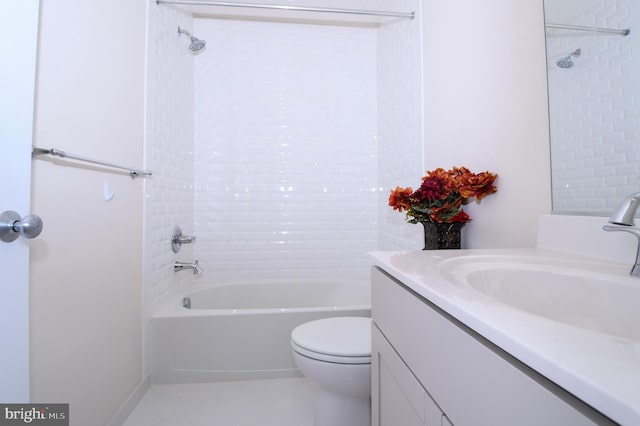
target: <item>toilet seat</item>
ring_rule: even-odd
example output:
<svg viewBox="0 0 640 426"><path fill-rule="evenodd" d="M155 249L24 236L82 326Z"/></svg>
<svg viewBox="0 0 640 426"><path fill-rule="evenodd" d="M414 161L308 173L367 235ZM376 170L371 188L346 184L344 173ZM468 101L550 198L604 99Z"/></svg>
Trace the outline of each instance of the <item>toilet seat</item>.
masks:
<svg viewBox="0 0 640 426"><path fill-rule="evenodd" d="M351 357L330 355L312 351L308 350L297 345L292 340L291 344L292 350L301 355L315 360L337 364L351 364L355 365L362 364L371 364L371 356L367 356Z"/></svg>
<svg viewBox="0 0 640 426"><path fill-rule="evenodd" d="M308 322L297 327L292 331L291 338L292 349L303 356L322 361L343 364L371 364L371 319L362 317L334 317Z"/></svg>

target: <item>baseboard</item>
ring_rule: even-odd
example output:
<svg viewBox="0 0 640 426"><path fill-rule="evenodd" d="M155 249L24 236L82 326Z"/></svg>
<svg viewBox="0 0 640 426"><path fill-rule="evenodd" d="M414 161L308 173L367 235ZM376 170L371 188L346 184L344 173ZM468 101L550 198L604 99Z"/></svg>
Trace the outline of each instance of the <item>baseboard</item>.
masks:
<svg viewBox="0 0 640 426"><path fill-rule="evenodd" d="M136 388L129 396L117 411L109 422L107 426L122 426L124 423L144 396L150 385L150 375L148 375Z"/></svg>

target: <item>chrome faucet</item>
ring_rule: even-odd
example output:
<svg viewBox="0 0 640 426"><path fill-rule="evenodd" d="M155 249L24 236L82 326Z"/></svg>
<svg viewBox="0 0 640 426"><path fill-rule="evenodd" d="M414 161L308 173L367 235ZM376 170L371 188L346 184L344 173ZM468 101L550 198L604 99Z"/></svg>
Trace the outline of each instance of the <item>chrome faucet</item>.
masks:
<svg viewBox="0 0 640 426"><path fill-rule="evenodd" d="M174 265L174 272L178 272L182 270L189 269L193 270L193 274L200 274L203 270L199 267L198 260L195 260L193 263L181 262L176 261Z"/></svg>
<svg viewBox="0 0 640 426"><path fill-rule="evenodd" d="M608 231L620 231L629 232L639 238L635 264L630 271L630 275L640 277L640 228L635 226L635 216L637 211L640 206L640 192L637 192L624 199L619 205L609 219L609 224L603 226L603 230Z"/></svg>

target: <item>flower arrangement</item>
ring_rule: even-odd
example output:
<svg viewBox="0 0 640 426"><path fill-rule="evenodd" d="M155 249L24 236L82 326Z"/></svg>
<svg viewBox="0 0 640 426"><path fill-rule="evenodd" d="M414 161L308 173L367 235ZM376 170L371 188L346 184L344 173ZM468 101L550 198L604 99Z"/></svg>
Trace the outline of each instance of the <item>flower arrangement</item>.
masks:
<svg viewBox="0 0 640 426"><path fill-rule="evenodd" d="M406 211L406 220L410 223L428 222L433 223L467 223L471 219L462 207L475 197L479 204L484 197L498 191L493 183L498 176L487 171L478 174L474 174L464 167L454 167L446 172L442 167L429 172L423 177L421 186L415 191L410 187L404 188L399 187L391 191L388 205L401 212Z"/></svg>

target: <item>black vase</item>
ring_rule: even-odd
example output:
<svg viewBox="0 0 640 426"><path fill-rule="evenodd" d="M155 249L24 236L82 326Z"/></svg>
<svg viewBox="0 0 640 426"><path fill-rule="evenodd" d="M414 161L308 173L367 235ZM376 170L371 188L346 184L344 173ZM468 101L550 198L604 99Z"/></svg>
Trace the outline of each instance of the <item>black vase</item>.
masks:
<svg viewBox="0 0 640 426"><path fill-rule="evenodd" d="M464 225L463 223L441 223L421 222L424 228L424 239L425 245L423 250L444 249L461 249L461 230Z"/></svg>

